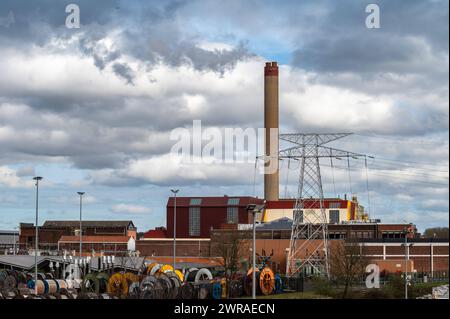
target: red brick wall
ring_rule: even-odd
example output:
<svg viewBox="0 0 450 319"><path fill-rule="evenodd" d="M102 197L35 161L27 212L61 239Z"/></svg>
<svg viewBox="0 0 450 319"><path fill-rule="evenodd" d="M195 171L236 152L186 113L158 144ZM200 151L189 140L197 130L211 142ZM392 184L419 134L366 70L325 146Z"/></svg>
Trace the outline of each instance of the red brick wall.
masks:
<svg viewBox="0 0 450 319"><path fill-rule="evenodd" d="M176 218L177 222L176 229L176 234L177 238L209 238L211 228L220 229L222 224L227 222L227 207L200 207L200 236L189 236L189 207L176 207ZM166 219L167 221L167 236L173 237L173 217L174 211L173 207L167 207ZM251 222L248 212L246 211L245 207L238 207L238 220L240 224L246 224Z"/></svg>

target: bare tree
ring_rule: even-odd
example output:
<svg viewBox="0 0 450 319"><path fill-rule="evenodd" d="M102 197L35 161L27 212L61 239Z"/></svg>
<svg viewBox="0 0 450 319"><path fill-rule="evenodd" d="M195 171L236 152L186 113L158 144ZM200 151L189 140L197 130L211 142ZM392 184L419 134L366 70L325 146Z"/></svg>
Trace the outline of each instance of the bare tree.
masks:
<svg viewBox="0 0 450 319"><path fill-rule="evenodd" d="M249 246L248 237L245 232L234 230L222 230L215 233L214 240L214 251L215 255L221 257L221 265L224 269L224 275L226 279L227 288L229 288L231 280L235 277L241 266L240 262L241 258L248 255ZM227 290L227 297L229 297L230 289Z"/></svg>
<svg viewBox="0 0 450 319"><path fill-rule="evenodd" d="M365 256L365 247L355 241L346 240L334 243L331 249L330 260L330 275L339 282L343 282L344 288L342 298L346 298L349 290L353 283L361 279L365 272L368 260Z"/></svg>

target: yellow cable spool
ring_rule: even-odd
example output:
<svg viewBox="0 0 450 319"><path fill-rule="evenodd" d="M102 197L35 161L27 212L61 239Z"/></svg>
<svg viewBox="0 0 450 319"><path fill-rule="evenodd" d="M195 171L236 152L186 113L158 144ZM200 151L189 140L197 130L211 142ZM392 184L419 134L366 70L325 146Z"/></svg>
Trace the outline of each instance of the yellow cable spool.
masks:
<svg viewBox="0 0 450 319"><path fill-rule="evenodd" d="M129 282L127 283L138 282L139 282L139 276L133 273L129 272L128 272L124 274L125 279Z"/></svg>
<svg viewBox="0 0 450 319"><path fill-rule="evenodd" d="M160 273L164 273L168 271L172 271L173 272L174 270L172 266L167 264L165 264L156 272Z"/></svg>
<svg viewBox="0 0 450 319"><path fill-rule="evenodd" d="M265 295L268 295L272 293L275 287L275 277L273 272L269 267L265 267L260 273L259 280L259 284L261 292Z"/></svg>
<svg viewBox="0 0 450 319"><path fill-rule="evenodd" d="M176 269L175 272L176 276L177 275L181 282L184 282L184 276L182 272L180 270Z"/></svg>
<svg viewBox="0 0 450 319"><path fill-rule="evenodd" d="M222 278L220 282L222 287L222 299L226 299L227 297L227 282L226 278Z"/></svg>
<svg viewBox="0 0 450 319"><path fill-rule="evenodd" d="M127 296L128 292L128 283L126 277L121 273L115 273L109 278L108 283L107 290L108 294L118 297L124 298Z"/></svg>
<svg viewBox="0 0 450 319"><path fill-rule="evenodd" d="M151 264L147 266L146 274L149 275L150 275L150 273L153 267L156 267L154 266L158 265L158 263L155 262L151 263Z"/></svg>

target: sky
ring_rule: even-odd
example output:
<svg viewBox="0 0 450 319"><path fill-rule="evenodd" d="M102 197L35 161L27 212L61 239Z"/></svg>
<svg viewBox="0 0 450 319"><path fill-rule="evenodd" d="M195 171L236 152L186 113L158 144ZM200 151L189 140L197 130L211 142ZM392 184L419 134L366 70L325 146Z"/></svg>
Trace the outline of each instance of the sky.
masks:
<svg viewBox="0 0 450 319"><path fill-rule="evenodd" d="M363 160L339 161L322 160L321 165L325 197L355 193L372 217L387 222L414 222L422 232L427 227L448 226L449 206L449 42L449 5L447 0L375 1L380 9L380 28L366 28L366 7L371 1L264 1L260 0L236 1L71 1L80 7L80 28L67 28L65 7L72 2L41 0L2 0L0 8L0 229L14 229L21 222L35 222L35 187L31 177L39 175L44 177L39 189L39 222L49 219L78 219L79 207L78 191L84 191L84 219L132 219L140 232L165 224L165 208L171 188L180 188L179 196L263 196L263 176L256 172L254 163L222 164L193 164L176 162L169 154L174 143L169 137L175 128L191 128L194 120L201 120L203 128L263 128L263 66L266 61L278 61L280 65L280 133L317 133L350 132L355 134L329 145L369 156L367 171ZM280 162L280 196L295 196L299 167Z"/></svg>

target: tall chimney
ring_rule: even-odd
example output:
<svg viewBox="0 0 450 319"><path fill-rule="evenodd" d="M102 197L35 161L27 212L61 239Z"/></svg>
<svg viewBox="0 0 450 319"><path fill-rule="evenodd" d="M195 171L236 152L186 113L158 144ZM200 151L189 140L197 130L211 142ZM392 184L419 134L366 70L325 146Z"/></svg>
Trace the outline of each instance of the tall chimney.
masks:
<svg viewBox="0 0 450 319"><path fill-rule="evenodd" d="M278 136L279 122L279 99L278 94L279 90L278 73L278 67L277 62L266 62L264 70L264 115L265 137L265 155L269 157L270 161L265 161L264 190L264 198L268 201L277 201L279 198L279 174L278 170L279 166L278 160L279 144ZM276 129L276 136L274 130L272 130L272 139L270 138L271 134L271 129Z"/></svg>

